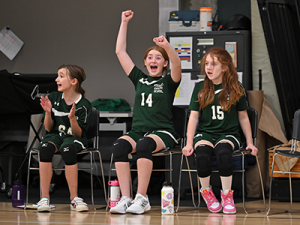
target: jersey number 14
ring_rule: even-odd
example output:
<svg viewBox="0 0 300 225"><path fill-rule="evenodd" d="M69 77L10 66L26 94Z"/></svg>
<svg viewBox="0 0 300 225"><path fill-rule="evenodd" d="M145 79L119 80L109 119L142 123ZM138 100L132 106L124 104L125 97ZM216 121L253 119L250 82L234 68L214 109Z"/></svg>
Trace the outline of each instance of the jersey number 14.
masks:
<svg viewBox="0 0 300 225"><path fill-rule="evenodd" d="M145 102L145 94L146 93L141 93L142 98L141 105L141 106L145 106L145 103L149 106L147 107L152 107L152 101L153 103L152 98L152 94L150 93L147 98Z"/></svg>

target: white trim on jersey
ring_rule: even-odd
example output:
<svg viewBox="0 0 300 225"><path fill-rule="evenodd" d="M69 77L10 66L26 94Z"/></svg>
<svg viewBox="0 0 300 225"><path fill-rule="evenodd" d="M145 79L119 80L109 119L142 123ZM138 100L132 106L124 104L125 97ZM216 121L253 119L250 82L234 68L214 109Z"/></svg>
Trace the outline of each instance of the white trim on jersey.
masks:
<svg viewBox="0 0 300 225"><path fill-rule="evenodd" d="M164 133L170 136L176 143L177 145L178 143L178 142L175 138L170 132L163 130L158 130L155 132L159 132Z"/></svg>
<svg viewBox="0 0 300 225"><path fill-rule="evenodd" d="M227 135L224 137L230 137L234 139L238 144L239 148L240 148L240 143L236 137L232 135Z"/></svg>
<svg viewBox="0 0 300 225"><path fill-rule="evenodd" d="M142 78L138 81L141 82L143 84L149 85L148 86L153 84L159 82L163 77L161 79L152 81L152 82L147 81L149 80L145 80L145 78Z"/></svg>
<svg viewBox="0 0 300 225"><path fill-rule="evenodd" d="M193 137L195 138L200 136L204 136L201 134L197 134Z"/></svg>
<svg viewBox="0 0 300 225"><path fill-rule="evenodd" d="M216 90L215 93L216 94L220 93L223 89L218 89L220 90Z"/></svg>
<svg viewBox="0 0 300 225"><path fill-rule="evenodd" d="M77 140L74 140L74 143L77 143L81 145L82 149L86 149L86 148L83 144L83 143Z"/></svg>
<svg viewBox="0 0 300 225"><path fill-rule="evenodd" d="M87 108L84 106L77 109L76 110L76 111L82 109L83 108L85 111L85 116L84 123L88 122L87 121Z"/></svg>
<svg viewBox="0 0 300 225"><path fill-rule="evenodd" d="M63 117L63 116L67 116L70 114L68 113L59 111L53 108L52 109L53 114L54 112L54 116ZM83 109L85 110L85 116L84 123L88 122L87 121L87 109L84 105L83 107L81 107L75 110L77 111Z"/></svg>
<svg viewBox="0 0 300 225"><path fill-rule="evenodd" d="M81 99L82 97L81 93L79 97L75 102L76 105ZM64 99L64 93L62 93L62 99Z"/></svg>
<svg viewBox="0 0 300 225"><path fill-rule="evenodd" d="M69 114L69 112L63 112L59 111L54 108L52 108L52 112L54 113L54 116L63 117L64 116L68 116Z"/></svg>

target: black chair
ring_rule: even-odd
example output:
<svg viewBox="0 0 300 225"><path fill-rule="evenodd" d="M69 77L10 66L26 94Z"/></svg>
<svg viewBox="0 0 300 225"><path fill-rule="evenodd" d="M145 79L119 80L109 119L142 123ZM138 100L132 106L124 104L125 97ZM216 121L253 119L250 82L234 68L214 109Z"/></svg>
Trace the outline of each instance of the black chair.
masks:
<svg viewBox="0 0 300 225"><path fill-rule="evenodd" d="M174 148L170 148L168 147L158 152L154 153L153 154L154 157L159 156L169 156L169 161L170 165L169 168L155 169L151 170L154 172L154 171L169 172L169 179L172 184L173 161L172 155L176 154L180 154L182 149L185 145L186 133L188 114L188 110L177 106L173 106L172 110L174 127L176 132L180 137L180 139L177 144ZM116 170L113 166L113 154L111 154L110 170L109 175L109 181L111 176L111 171L115 171ZM134 162L137 160L136 155L137 154L131 154L130 162ZM133 191L131 186L131 194L133 197ZM137 171L137 169L132 169L129 171ZM108 188L108 194L110 190Z"/></svg>
<svg viewBox="0 0 300 225"><path fill-rule="evenodd" d="M87 168L78 168L78 170L89 171L90 171L91 185L91 194L92 204L95 210L96 210L96 208L94 202L93 178L93 169L95 168L92 166L97 164L92 162L96 161L95 160L94 157L94 153L98 153L100 166L101 166L102 179L104 192L104 196L107 203L107 199L106 188L105 179L103 169L101 154L99 150L99 111L95 108L93 106L89 121L87 133L87 137L89 142L92 146L88 146L88 148L76 154L79 155L77 156L84 154L89 154L90 166ZM26 199L25 210L28 203L29 184L30 174L30 170L39 170L39 168L37 167L31 166L31 160L32 156L37 154L38 156L38 161L39 159L39 150L37 149L31 149L29 155L28 169L27 178L27 184ZM63 168L53 168L53 170L66 170Z"/></svg>
<svg viewBox="0 0 300 225"><path fill-rule="evenodd" d="M180 201L180 192L181 180L182 172L188 172L189 174L190 185L191 185L192 200L194 207L197 208L200 206L200 183L198 175L197 176L198 198L198 204L195 203L195 202L191 172L193 172L197 173L197 169L191 169L189 164L188 157L182 154L181 161L180 171L179 174L178 195L178 202L176 210L177 213L179 211ZM245 168L244 162L245 158L245 155L251 154L251 152L245 149L246 146L244 142L241 146L241 148L233 151L233 157L240 156L241 156L242 163L241 161L242 166L242 170L234 170L234 172L242 172L242 188L243 202L243 206L245 213L248 213L246 209L245 202L245 174L244 176ZM249 107L247 111L249 119L251 126L252 136L253 140L253 144L256 145L257 130L258 124L258 115L257 111L253 108ZM265 201L263 182L259 163L257 156L256 157L256 163L258 167L261 184L262 189L262 193L265 206L266 210L267 209ZM183 158L187 159L186 160L187 168L183 170ZM242 136L242 141L245 141L245 138L241 129L240 127L241 138ZM212 171L215 172L219 172L217 171Z"/></svg>
<svg viewBox="0 0 300 225"><path fill-rule="evenodd" d="M300 173L300 172L292 172L290 171L289 158L300 158L300 152L295 150L299 147L300 133L300 109L298 109L294 114L294 121L292 137L292 141L291 150L275 150L273 157L272 165L271 170L270 184L269 191L269 205L268 210L266 214L269 215L270 212L272 187L273 173L288 173L289 175L289 181L290 201L290 208L284 212L290 212L292 207L292 189L291 174L294 173ZM287 160L287 163L288 171L274 171L275 156L279 155L286 156Z"/></svg>

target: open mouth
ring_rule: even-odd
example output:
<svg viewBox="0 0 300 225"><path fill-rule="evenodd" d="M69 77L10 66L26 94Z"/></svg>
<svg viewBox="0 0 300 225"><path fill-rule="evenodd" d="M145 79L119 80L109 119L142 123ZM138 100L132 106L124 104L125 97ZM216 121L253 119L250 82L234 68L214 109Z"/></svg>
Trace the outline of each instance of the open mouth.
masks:
<svg viewBox="0 0 300 225"><path fill-rule="evenodd" d="M157 66L150 66L151 71L156 71L157 70Z"/></svg>

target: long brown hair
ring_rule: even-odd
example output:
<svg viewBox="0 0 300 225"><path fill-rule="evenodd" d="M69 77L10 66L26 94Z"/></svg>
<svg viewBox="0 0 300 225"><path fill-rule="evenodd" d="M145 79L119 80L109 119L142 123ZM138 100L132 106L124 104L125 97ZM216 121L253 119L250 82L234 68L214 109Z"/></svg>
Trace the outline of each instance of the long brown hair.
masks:
<svg viewBox="0 0 300 225"><path fill-rule="evenodd" d="M64 64L58 68L58 70L64 68L68 70L69 72L69 76L71 79L75 79L76 78L78 82L77 82L75 91L79 93L84 97L85 97L85 91L81 86L82 82L86 79L86 75L84 69L81 67L76 65Z"/></svg>
<svg viewBox="0 0 300 225"><path fill-rule="evenodd" d="M235 68L233 64L232 58L228 52L224 49L220 48L212 48L206 53L201 62L201 74L205 74L204 83L204 87L198 94L198 101L200 105L200 110L204 109L205 107L213 102L215 94L214 84L207 76L205 72L205 65L207 56L210 55L214 59L215 56L221 64L223 69L225 69L222 79L222 87L223 89L219 95L218 99L223 111L228 111L232 105L236 103L244 93L244 89L241 86L238 80L238 75ZM226 100L229 94L229 101Z"/></svg>
<svg viewBox="0 0 300 225"><path fill-rule="evenodd" d="M163 73L165 70L167 74L169 70L169 57L166 51L162 47L158 46L153 46L149 48L148 48L145 53L144 56L144 60L146 59L148 55L151 50L155 50L160 52L165 60L166 61L168 61L168 65L167 66L163 68ZM145 65L144 66L145 68Z"/></svg>

